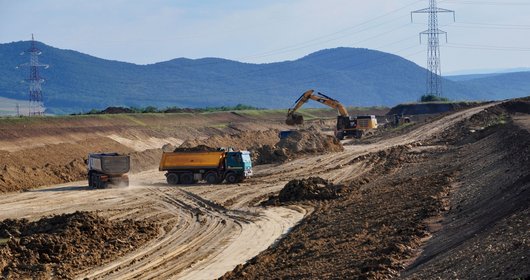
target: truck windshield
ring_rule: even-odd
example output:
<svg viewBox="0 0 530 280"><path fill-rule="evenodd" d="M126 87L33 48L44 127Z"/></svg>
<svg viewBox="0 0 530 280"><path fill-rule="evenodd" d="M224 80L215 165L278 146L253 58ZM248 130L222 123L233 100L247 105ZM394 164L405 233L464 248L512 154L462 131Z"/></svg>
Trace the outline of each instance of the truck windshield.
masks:
<svg viewBox="0 0 530 280"><path fill-rule="evenodd" d="M247 163L251 162L251 159L249 154L243 154L241 155L243 162Z"/></svg>

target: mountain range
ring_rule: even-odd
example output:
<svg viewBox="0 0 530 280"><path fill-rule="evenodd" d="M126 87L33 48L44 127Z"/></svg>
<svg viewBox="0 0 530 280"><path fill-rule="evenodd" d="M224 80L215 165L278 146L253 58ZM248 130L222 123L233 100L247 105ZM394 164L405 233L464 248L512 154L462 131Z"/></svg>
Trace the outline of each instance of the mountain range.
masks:
<svg viewBox="0 0 530 280"><path fill-rule="evenodd" d="M332 97L349 106L392 106L400 103L415 101L425 92L426 70L418 65L399 56L374 50L353 48L340 48L321 50L296 60L265 64L252 64L217 58L192 59L180 58L154 64L142 65L102 59L71 50L61 50L36 41L36 45L42 52L38 59L51 66L39 72L47 80L43 85L44 102L48 112L57 114L81 112L113 106L144 107L149 106L190 108L228 106L242 104L265 108L288 108L306 89L314 89ZM530 95L530 71L462 78L456 76L443 80L444 96L456 100L495 100ZM31 46L29 41L12 42L0 45L0 97L27 100L28 84L22 81L29 75L29 69L15 67L29 61L28 55L19 55Z"/></svg>

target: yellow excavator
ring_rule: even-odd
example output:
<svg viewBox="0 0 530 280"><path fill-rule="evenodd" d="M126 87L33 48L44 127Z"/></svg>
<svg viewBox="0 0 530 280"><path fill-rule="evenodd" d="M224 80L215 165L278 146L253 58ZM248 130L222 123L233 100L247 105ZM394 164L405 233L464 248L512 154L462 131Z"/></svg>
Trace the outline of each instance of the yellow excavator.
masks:
<svg viewBox="0 0 530 280"><path fill-rule="evenodd" d="M303 124L303 116L295 112L302 107L309 99L313 100L333 108L337 109L339 115L337 117L337 122L335 130L335 135L337 139L341 140L347 137L361 138L364 132L369 129L373 129L377 128L377 118L373 115L367 115L354 117L350 116L346 108L338 101L319 92L316 93L311 89L302 94L296 101L294 106L288 110L286 121L286 125L298 125Z"/></svg>

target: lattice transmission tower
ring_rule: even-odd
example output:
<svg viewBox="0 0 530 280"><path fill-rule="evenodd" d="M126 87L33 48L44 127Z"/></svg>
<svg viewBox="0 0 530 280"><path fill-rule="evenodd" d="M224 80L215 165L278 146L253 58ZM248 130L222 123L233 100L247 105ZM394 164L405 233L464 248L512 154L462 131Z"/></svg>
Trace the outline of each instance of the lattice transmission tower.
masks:
<svg viewBox="0 0 530 280"><path fill-rule="evenodd" d="M29 84L29 116L40 116L44 114L44 109L42 89L42 84L44 81L43 77L41 77L39 71L39 67L49 68L48 65L39 63L38 57L42 52L35 46L35 42L33 34L32 35L31 47L26 51L21 53L21 55L25 53L30 54L30 61L31 62L19 65L19 67L28 67L30 71L29 76L26 80Z"/></svg>
<svg viewBox="0 0 530 280"><path fill-rule="evenodd" d="M428 70L427 77L427 95L432 95L442 97L441 63L440 54L440 43L439 39L440 35L445 35L447 43L447 32L443 31L438 28L438 13L453 13L453 20L456 21L456 16L454 11L437 7L437 0L429 0L429 7L411 12L411 21L413 21L413 14L418 13L428 13L428 30L420 32L420 44L421 44L423 35L427 35L428 39L427 60L427 66Z"/></svg>

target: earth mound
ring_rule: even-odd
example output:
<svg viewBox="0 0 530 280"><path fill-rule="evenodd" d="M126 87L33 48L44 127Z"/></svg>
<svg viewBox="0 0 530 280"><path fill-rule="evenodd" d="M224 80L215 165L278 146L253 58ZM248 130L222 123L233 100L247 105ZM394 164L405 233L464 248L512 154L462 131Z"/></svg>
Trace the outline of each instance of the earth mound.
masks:
<svg viewBox="0 0 530 280"><path fill-rule="evenodd" d="M43 218L37 221L31 222L25 219L16 220L8 219L0 222L0 274L7 279L21 279L25 278L42 279L70 279L74 277L75 273L85 268L100 265L137 248L156 236L158 232L158 227L154 222L126 220L122 221L111 221L89 212L77 212L69 214L65 214Z"/></svg>
<svg viewBox="0 0 530 280"><path fill-rule="evenodd" d="M339 140L332 136L323 134L316 130L302 130L300 131L294 131L287 137L282 139L273 146L269 145L265 145L251 149L256 164L262 164L282 162L293 159L305 154L321 154L333 152L339 152L345 150Z"/></svg>
<svg viewBox="0 0 530 280"><path fill-rule="evenodd" d="M427 103L403 104L400 104L392 108L387 114L388 116L395 115L411 115L434 114L438 114L457 110L469 108L474 106L477 104L470 102L455 102L451 103L445 102L431 102Z"/></svg>
<svg viewBox="0 0 530 280"><path fill-rule="evenodd" d="M344 193L344 186L334 184L326 180L319 177L309 177L311 178L298 180L298 179L289 181L279 193L279 202L284 202L310 200L326 200L338 198Z"/></svg>
<svg viewBox="0 0 530 280"><path fill-rule="evenodd" d="M500 105L503 107L509 112L512 113L523 113L530 114L530 97L525 97L527 98L522 98L508 101Z"/></svg>
<svg viewBox="0 0 530 280"><path fill-rule="evenodd" d="M217 148L210 147L205 145L197 145L199 146L191 147L183 147L181 146L174 149L174 152L215 152L220 150Z"/></svg>
<svg viewBox="0 0 530 280"><path fill-rule="evenodd" d="M249 149L254 146L269 145L273 145L277 143L278 139L278 130L270 129L271 130L257 131L240 131L237 133L223 133L214 135L206 139L194 139L188 140L181 144L180 147L185 148L189 148L201 145L212 147L231 147L239 149Z"/></svg>

